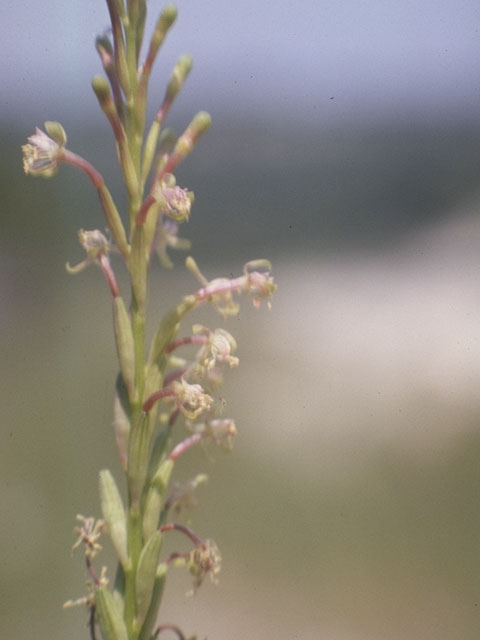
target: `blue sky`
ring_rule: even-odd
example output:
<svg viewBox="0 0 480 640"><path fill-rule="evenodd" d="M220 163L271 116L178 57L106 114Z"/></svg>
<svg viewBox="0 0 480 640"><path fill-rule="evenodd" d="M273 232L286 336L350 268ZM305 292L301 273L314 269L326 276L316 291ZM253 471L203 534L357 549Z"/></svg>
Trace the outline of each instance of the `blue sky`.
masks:
<svg viewBox="0 0 480 640"><path fill-rule="evenodd" d="M323 122L363 118L480 118L480 2L472 0L306 0L295 3L290 0L261 1L247 0L178 0L179 17L160 58L150 97L153 103L161 99L164 81L180 53L189 52L194 56L195 65L183 100L207 109L236 115L272 113L286 121ZM93 46L95 36L108 28L108 14L103 0L2 0L2 10L0 118L21 112L41 118L56 118L67 109L76 117L85 117L97 108L89 85L91 77L102 69ZM164 3L150 0L149 7L151 22Z"/></svg>

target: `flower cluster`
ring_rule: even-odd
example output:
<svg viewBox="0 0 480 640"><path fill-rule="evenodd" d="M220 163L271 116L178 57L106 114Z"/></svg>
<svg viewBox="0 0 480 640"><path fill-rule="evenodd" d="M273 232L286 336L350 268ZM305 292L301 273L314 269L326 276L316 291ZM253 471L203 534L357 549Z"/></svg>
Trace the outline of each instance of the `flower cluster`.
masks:
<svg viewBox="0 0 480 640"><path fill-rule="evenodd" d="M182 322L207 301L225 318L238 314L240 294L245 293L257 309L264 300L269 307L275 288L268 260L248 261L239 277L207 279L189 255L185 265L201 284L196 291L181 298L177 305L156 320L151 345L147 349L149 276L155 254L163 267L172 267L168 249L190 249L190 242L178 237L179 225L189 222L195 194L177 183L176 169L191 152L212 121L206 112L199 112L178 137L163 124L193 65L190 56L182 55L173 69L164 96L148 129L146 102L151 71L159 50L178 14L171 4L159 14L149 43L143 48L147 0L106 0L111 20L111 33L97 37L96 48L106 76L94 76L92 87L113 134L127 198L126 212L121 213L101 174L87 160L67 148L67 135L58 122L45 122L45 131L37 128L22 148L25 173L48 178L57 174L61 165L70 165L87 176L97 193L107 231L81 229L77 236L86 255L76 266L66 265L68 273L78 274L91 264L99 266L107 282L112 300L113 329L119 369L114 391L114 432L124 476L125 492L120 488L110 471L102 469L99 482L102 519L78 517L76 548L83 545L88 587L88 596L74 602L88 606L90 638L96 640L99 629L104 640L151 640L170 629L182 640L186 637L176 625L156 623L167 575L172 566L183 565L193 576L193 592L209 577L216 583L221 561L217 546L210 538L201 538L186 526L169 518L180 518L195 502L194 491L207 477L199 473L187 484L170 487L170 479L178 459L196 446L212 445L230 451L237 432L234 420L221 416L225 402L215 396L225 371L239 365L236 340L225 328L210 328L194 322L191 332L183 333ZM93 567L100 549L99 534L108 534L118 561L114 590L109 588L105 567L98 572ZM194 547L161 556L164 534L174 531L183 533ZM116 277L116 259L120 258L128 280L129 301L122 296L122 279Z"/></svg>

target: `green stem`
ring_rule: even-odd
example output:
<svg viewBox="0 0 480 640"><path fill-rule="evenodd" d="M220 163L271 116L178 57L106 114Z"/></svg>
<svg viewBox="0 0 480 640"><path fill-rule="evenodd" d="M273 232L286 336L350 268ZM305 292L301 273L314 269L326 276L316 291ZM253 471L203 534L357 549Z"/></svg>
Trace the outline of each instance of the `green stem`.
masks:
<svg viewBox="0 0 480 640"><path fill-rule="evenodd" d="M132 312L132 327L134 343L135 364L136 400L140 407L142 403L145 384L145 315L143 311L136 306L134 298L134 302Z"/></svg>

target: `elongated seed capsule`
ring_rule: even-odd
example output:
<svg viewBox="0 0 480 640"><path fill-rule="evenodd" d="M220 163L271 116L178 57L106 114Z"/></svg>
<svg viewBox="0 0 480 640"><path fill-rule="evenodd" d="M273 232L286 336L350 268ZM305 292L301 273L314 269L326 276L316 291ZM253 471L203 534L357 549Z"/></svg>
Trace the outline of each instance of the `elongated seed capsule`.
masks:
<svg viewBox="0 0 480 640"><path fill-rule="evenodd" d="M123 619L111 592L105 587L99 587L95 593L95 609L104 640L128 640L128 633Z"/></svg>
<svg viewBox="0 0 480 640"><path fill-rule="evenodd" d="M110 470L101 470L99 478L100 496L102 513L108 528L113 545L124 568L129 564L127 549L127 532L124 506L118 489Z"/></svg>
<svg viewBox="0 0 480 640"><path fill-rule="evenodd" d="M148 540L141 552L138 563L136 578L136 590L137 612L135 623L137 629L140 630L143 624L150 605L154 588L155 578L161 549L163 540L163 536L157 529Z"/></svg>
<svg viewBox="0 0 480 640"><path fill-rule="evenodd" d="M165 585L167 574L167 568L166 564L162 563L157 567L154 583L150 606L147 613L144 623L139 636L139 640L150 640L154 627L156 623Z"/></svg>

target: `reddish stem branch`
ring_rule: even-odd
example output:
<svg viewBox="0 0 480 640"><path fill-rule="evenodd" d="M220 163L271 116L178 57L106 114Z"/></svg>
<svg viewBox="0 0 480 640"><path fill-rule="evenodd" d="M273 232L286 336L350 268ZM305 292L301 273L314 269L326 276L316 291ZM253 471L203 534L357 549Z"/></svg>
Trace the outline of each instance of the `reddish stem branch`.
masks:
<svg viewBox="0 0 480 640"><path fill-rule="evenodd" d="M171 522L165 524L160 527L159 531L163 533L163 532L168 531L178 531L182 533L188 537L192 541L195 546L199 546L203 544L203 542L190 528L178 523Z"/></svg>
<svg viewBox="0 0 480 640"><path fill-rule="evenodd" d="M104 254L99 254L99 262L111 291L113 297L117 297L120 295L118 285L113 271L107 256Z"/></svg>
<svg viewBox="0 0 480 640"><path fill-rule="evenodd" d="M190 436L176 445L171 452L168 458L174 462L182 455L188 450L199 443L202 438L202 434L196 433Z"/></svg>
<svg viewBox="0 0 480 640"><path fill-rule="evenodd" d="M240 292L245 287L245 276L241 276L235 279L220 282L208 285L198 290L195 294L197 300L202 301L207 299L214 295L220 294L232 291Z"/></svg>
<svg viewBox="0 0 480 640"><path fill-rule="evenodd" d="M175 395L173 391L167 388L164 388L154 393L147 399L143 405L142 409L145 413L149 413L157 401L163 398L167 397L171 397Z"/></svg>
<svg viewBox="0 0 480 640"><path fill-rule="evenodd" d="M182 631L175 625L166 623L159 626L155 631L153 635L153 638L158 638L158 636L161 632L166 631L173 631L177 636L179 640L186 640L186 639Z"/></svg>
<svg viewBox="0 0 480 640"><path fill-rule="evenodd" d="M163 388L165 388L169 386L174 380L177 380L181 378L188 370L188 368L184 367L186 368L181 368L171 372L165 376L163 383Z"/></svg>
<svg viewBox="0 0 480 640"><path fill-rule="evenodd" d="M72 165L83 171L91 180L96 189L99 189L104 183L103 176L86 160L77 154L66 149L64 149L60 158L61 161Z"/></svg>
<svg viewBox="0 0 480 640"><path fill-rule="evenodd" d="M167 354L171 353L174 350L184 345L191 344L199 344L204 345L207 341L207 337L203 335L198 335L194 336L187 336L176 340L172 342L165 348L164 353Z"/></svg>

